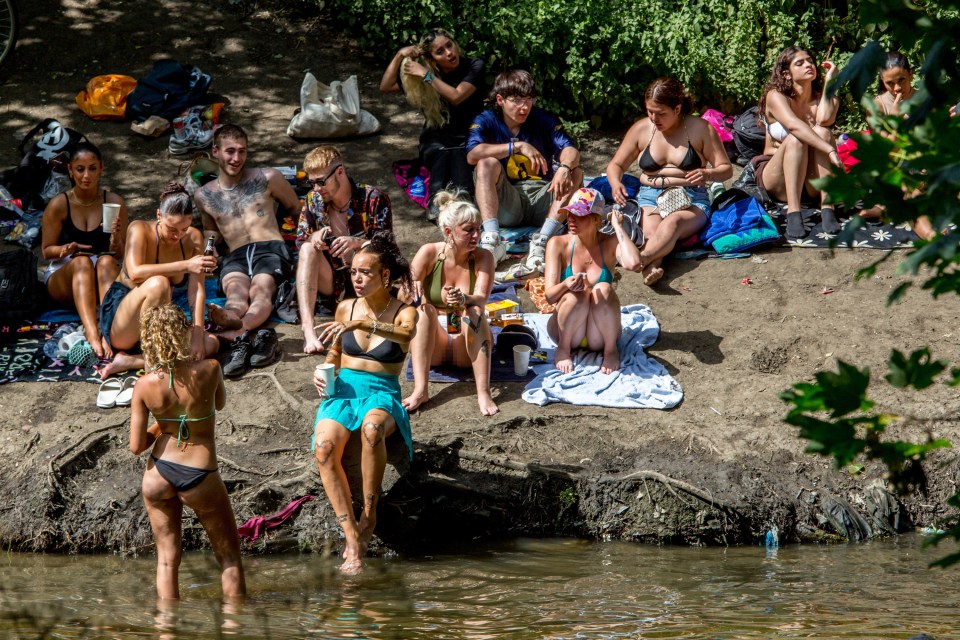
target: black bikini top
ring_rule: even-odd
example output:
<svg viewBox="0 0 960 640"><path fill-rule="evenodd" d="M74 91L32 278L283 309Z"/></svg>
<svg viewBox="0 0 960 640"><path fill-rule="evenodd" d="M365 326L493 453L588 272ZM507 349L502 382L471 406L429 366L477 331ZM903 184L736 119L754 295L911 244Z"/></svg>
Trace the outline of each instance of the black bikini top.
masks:
<svg viewBox="0 0 960 640"><path fill-rule="evenodd" d="M64 193L66 200L66 208L67 212L62 227L60 241L64 244L75 242L92 246L91 252L97 254L109 252L111 234L103 232L100 224L88 232L77 227L72 219L70 199L68 194ZM102 202L107 202L107 190L102 191Z"/></svg>
<svg viewBox="0 0 960 640"><path fill-rule="evenodd" d="M652 141L657 131L657 127L653 127L653 132L647 145L640 156L638 163L641 169L646 173L656 173L663 169L664 165L657 163L653 158L649 148ZM703 163L699 155L690 144L689 136L687 136L687 141L688 149L678 168L684 171L691 171L703 167Z"/></svg>
<svg viewBox="0 0 960 640"><path fill-rule="evenodd" d="M341 339L342 353L349 356L361 359L365 359L386 364L402 363L406 357L406 353L397 342L387 339L368 351L364 351L357 342L353 331L343 334ZM401 303L392 319L396 318L397 314L407 305ZM354 299L349 318L353 319L353 314L357 299Z"/></svg>

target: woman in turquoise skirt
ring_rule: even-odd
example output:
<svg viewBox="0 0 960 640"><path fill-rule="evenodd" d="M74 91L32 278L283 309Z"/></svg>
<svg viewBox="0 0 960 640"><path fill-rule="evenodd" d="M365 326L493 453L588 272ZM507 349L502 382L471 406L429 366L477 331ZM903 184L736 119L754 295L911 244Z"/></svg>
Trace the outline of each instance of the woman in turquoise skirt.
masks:
<svg viewBox="0 0 960 640"><path fill-rule="evenodd" d="M390 232L380 231L360 249L353 258L350 275L357 298L344 300L338 306L334 320L318 326L320 342L330 345L325 361L336 366L337 376L333 393L319 406L314 431L314 448L324 489L344 532L346 544L341 572L357 574L362 568L362 559L376 525L376 509L387 458L385 439L398 430L412 456L412 441L408 413L401 403L399 378L417 322L416 310L397 299L395 287L411 291L410 268ZM359 520L355 518L348 481L342 463L344 449L354 431L361 431L363 507ZM325 380L318 370L313 380L321 396L327 396Z"/></svg>

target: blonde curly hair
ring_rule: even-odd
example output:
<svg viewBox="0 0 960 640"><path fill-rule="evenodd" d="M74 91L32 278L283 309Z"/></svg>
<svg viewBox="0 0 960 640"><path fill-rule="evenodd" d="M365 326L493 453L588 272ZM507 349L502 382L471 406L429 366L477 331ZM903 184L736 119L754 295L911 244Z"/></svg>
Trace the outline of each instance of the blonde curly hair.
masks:
<svg viewBox="0 0 960 640"><path fill-rule="evenodd" d="M140 334L142 351L148 367L153 368L167 367L171 371L177 362L191 359L189 334L187 330L190 325L183 310L172 304L166 304L161 306L144 309L141 315L141 330Z"/></svg>
<svg viewBox="0 0 960 640"><path fill-rule="evenodd" d="M419 76L401 72L400 79L408 104L420 110L424 114L426 128L440 128L449 121L449 113L444 107L435 88L428 84ZM408 57L404 57L400 68L403 69L408 61L418 62L427 68L436 75L438 70L435 63L430 58L425 56L418 61Z"/></svg>

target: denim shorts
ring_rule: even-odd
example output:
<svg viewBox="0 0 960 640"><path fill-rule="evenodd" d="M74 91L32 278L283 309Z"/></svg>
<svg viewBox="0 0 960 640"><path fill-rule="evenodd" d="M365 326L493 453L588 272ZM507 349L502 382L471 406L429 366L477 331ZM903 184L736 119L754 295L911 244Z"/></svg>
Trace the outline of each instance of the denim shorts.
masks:
<svg viewBox="0 0 960 640"><path fill-rule="evenodd" d="M709 220L712 214L707 192L706 187L684 187L687 193L690 197L693 205L699 208ZM648 207L653 208L657 208L657 198L665 189L647 186L641 186L636 198L638 205L642 208Z"/></svg>

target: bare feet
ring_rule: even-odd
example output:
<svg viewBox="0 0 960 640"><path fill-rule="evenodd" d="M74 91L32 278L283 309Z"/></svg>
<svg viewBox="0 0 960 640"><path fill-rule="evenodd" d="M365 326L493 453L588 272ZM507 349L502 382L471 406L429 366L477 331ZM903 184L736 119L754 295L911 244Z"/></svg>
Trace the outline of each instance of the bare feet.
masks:
<svg viewBox="0 0 960 640"><path fill-rule="evenodd" d="M659 267L648 267L643 270L644 276L644 283L648 286L652 286L663 277L664 273L663 269Z"/></svg>
<svg viewBox="0 0 960 640"><path fill-rule="evenodd" d="M134 356L118 350L115 355L114 359L105 365L99 372L100 375L104 380L114 374L141 368L144 364L142 356Z"/></svg>
<svg viewBox="0 0 960 640"><path fill-rule="evenodd" d="M324 352L324 344L315 336L309 337L305 335L303 352L307 354L316 354Z"/></svg>
<svg viewBox="0 0 960 640"><path fill-rule="evenodd" d="M611 374L619 369L620 364L619 353L615 348L612 352L604 352L600 368L600 372L604 374Z"/></svg>
<svg viewBox="0 0 960 640"><path fill-rule="evenodd" d="M574 367L570 354L570 349L558 347L555 352L554 356L555 360L555 365L557 369L564 373L569 373L573 371Z"/></svg>
<svg viewBox="0 0 960 640"><path fill-rule="evenodd" d="M429 396L428 392L417 392L415 389L414 392L406 398L402 400L402 405L409 412L415 411L422 405L429 401Z"/></svg>
<svg viewBox="0 0 960 640"><path fill-rule="evenodd" d="M342 574L352 576L358 575L363 571L362 563L359 557L353 557L344 561L339 568L339 569Z"/></svg>
<svg viewBox="0 0 960 640"><path fill-rule="evenodd" d="M346 547L343 553L344 561L339 568L340 572L346 575L358 575L362 570L362 556L365 551L365 545L362 545L359 539L355 542L351 542L348 536Z"/></svg>
<svg viewBox="0 0 960 640"><path fill-rule="evenodd" d="M243 325L242 320L232 312L210 302L207 306L208 316L211 322L226 330L232 330L241 329Z"/></svg>
<svg viewBox="0 0 960 640"><path fill-rule="evenodd" d="M478 394L478 402L482 415L487 416L491 416L499 412L499 408L491 396L488 391L488 393L482 395Z"/></svg>

